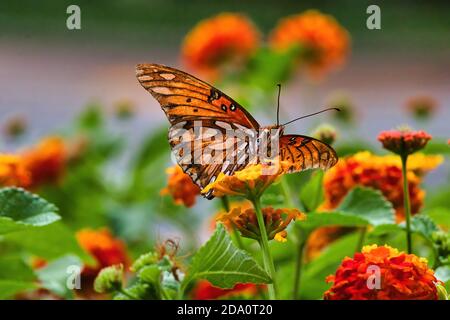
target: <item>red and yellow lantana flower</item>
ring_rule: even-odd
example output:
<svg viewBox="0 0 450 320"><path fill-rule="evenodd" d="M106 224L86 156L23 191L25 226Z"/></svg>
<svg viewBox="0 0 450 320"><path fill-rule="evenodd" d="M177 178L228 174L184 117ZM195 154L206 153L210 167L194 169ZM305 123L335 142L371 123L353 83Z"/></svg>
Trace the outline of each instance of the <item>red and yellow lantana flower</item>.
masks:
<svg viewBox="0 0 450 320"><path fill-rule="evenodd" d="M95 258L96 262L95 266L84 266L82 273L82 279L89 279L93 282L99 271L105 267L118 264L123 264L126 268L129 264L129 258L126 251L126 247L123 241L113 237L113 236L107 228L98 230L88 229L83 229L77 232L76 235L78 241L81 247L89 253Z"/></svg>
<svg viewBox="0 0 450 320"><path fill-rule="evenodd" d="M428 267L426 259L417 256L413 254L406 254L388 246L382 246L372 245L370 246L365 246L360 253L355 253L353 258L346 257L337 270L335 275L331 275L327 278L327 282L333 283L332 287L324 293L324 299L333 300L438 300L438 291L436 286L439 282L434 275L434 271ZM378 288L374 278L380 276ZM372 271L379 270L379 273Z"/></svg>

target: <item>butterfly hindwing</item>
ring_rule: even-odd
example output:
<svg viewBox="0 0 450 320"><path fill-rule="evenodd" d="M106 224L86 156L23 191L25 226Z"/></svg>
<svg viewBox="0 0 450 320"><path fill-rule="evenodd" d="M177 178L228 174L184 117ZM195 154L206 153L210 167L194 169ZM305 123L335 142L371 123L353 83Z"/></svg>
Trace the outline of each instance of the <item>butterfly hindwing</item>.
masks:
<svg viewBox="0 0 450 320"><path fill-rule="evenodd" d="M334 149L322 141L307 136L299 135L282 135L279 142L280 150L280 156L285 173L299 172L300 171L317 168L327 170L336 164L338 160L338 157Z"/></svg>

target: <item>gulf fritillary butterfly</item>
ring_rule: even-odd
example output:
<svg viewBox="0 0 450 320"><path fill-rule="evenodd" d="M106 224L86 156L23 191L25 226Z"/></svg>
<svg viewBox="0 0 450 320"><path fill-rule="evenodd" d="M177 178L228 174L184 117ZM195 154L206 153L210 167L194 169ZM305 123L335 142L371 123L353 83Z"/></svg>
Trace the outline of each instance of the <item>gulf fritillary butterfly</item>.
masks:
<svg viewBox="0 0 450 320"><path fill-rule="evenodd" d="M182 71L166 66L155 64L139 64L136 68L137 78L141 84L160 104L170 122L169 135L169 142L173 151L178 151L177 147L182 139L187 143L194 146L189 156L193 160L196 149L212 147L215 141L203 142L195 147L194 140L198 139L194 133L194 122L200 121L203 127L225 132L227 128L239 131L251 130L256 131L275 128L279 130L279 151L278 155L281 161L288 164L282 173L291 173L316 168L327 170L337 163L338 158L334 149L325 143L311 137L300 135L283 135L284 125L278 125L262 128L249 112L228 96L219 90L199 79ZM188 163L182 160L188 155L176 152L177 161L185 173L202 189L215 180L221 172L230 175L246 167L251 161L248 143L239 142L244 146L244 157L241 161L229 162L224 160L220 163L205 164L192 161ZM224 149L237 146L237 140L227 141L232 139L225 136L225 142L214 146L215 149ZM177 132L182 129L190 134L180 136ZM213 198L212 193L208 193L204 195L209 199Z"/></svg>

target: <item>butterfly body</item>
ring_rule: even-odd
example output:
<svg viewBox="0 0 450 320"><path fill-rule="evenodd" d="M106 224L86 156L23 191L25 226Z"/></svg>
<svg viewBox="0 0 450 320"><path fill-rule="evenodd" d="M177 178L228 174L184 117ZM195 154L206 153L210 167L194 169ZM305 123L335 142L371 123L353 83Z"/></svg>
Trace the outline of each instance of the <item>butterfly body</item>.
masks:
<svg viewBox="0 0 450 320"><path fill-rule="evenodd" d="M261 127L251 114L231 98L219 90L199 79L180 70L157 64L139 64L136 68L137 77L142 86L159 102L170 123L168 140L177 161L185 173L189 175L194 182L202 188L214 181L221 172L227 175L231 175L235 172L241 170L250 164L275 159L281 160L285 164L286 173L316 168L327 169L333 166L337 161L337 154L331 147L320 141L310 137L298 135L284 135L284 126L278 125ZM206 194L206 198L213 198L212 194Z"/></svg>

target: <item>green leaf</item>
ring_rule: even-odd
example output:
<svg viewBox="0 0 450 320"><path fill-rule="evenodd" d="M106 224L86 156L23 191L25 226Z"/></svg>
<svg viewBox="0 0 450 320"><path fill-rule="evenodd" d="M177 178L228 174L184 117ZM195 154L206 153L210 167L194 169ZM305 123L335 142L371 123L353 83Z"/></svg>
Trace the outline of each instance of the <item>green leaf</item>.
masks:
<svg viewBox="0 0 450 320"><path fill-rule="evenodd" d="M149 265L151 266L146 266L140 270L139 275L139 277L142 281L159 287L161 276L161 271L158 265Z"/></svg>
<svg viewBox="0 0 450 320"><path fill-rule="evenodd" d="M430 241L432 241L432 234L437 231L439 231L439 229L436 225L431 219L431 218L425 215L420 214L412 217L411 222L411 229L412 231L420 234Z"/></svg>
<svg viewBox="0 0 450 320"><path fill-rule="evenodd" d="M314 211L324 200L324 194L323 181L324 171L316 171L311 177L309 181L303 187L300 192L300 199L306 210L308 212Z"/></svg>
<svg viewBox="0 0 450 320"><path fill-rule="evenodd" d="M78 268L81 272L82 263L78 257L72 255L68 255L60 258L49 263L44 267L37 270L36 272L43 288L45 288L59 296L67 299L71 299L74 297L72 289L68 288L67 282L72 274L72 272L76 272L76 269L71 269L73 265Z"/></svg>
<svg viewBox="0 0 450 320"><path fill-rule="evenodd" d="M0 280L9 280L26 281L31 282L35 280L36 278L32 270L24 261L20 256L14 255L9 256L4 256L0 258Z"/></svg>
<svg viewBox="0 0 450 320"><path fill-rule="evenodd" d="M94 260L84 251L80 247L72 231L60 222L58 222L42 227L29 229L8 234L4 236L4 241L12 243L37 256L51 260L65 255L72 254L79 257L88 264L93 264Z"/></svg>
<svg viewBox="0 0 450 320"><path fill-rule="evenodd" d="M337 212L332 212L330 213L311 213L307 215L307 219L305 220L296 221L295 226L309 233L316 229L320 227L332 226L336 226L357 227L370 225L368 221L362 217L354 216L349 215Z"/></svg>
<svg viewBox="0 0 450 320"><path fill-rule="evenodd" d="M14 280L1 280L0 278L0 299L6 299L10 298L16 294L24 291L31 290L36 288L35 284L31 282L20 281Z"/></svg>
<svg viewBox="0 0 450 320"><path fill-rule="evenodd" d="M223 288L232 288L238 283L254 283L259 284L272 282L269 275L261 268L253 258L244 251L240 250L234 246L229 235L222 224L218 224L216 230L212 236L198 251L193 258L188 272L181 287L185 288L193 279L206 279L214 285Z"/></svg>
<svg viewBox="0 0 450 320"><path fill-rule="evenodd" d="M36 277L31 269L24 261L21 256L15 255L9 255L0 257L0 299L12 298L15 294L31 289L36 288L34 284Z"/></svg>
<svg viewBox="0 0 450 320"><path fill-rule="evenodd" d="M437 208L433 208L426 211L426 215L430 217L436 224L446 229L450 229L450 209L443 207L435 207Z"/></svg>
<svg viewBox="0 0 450 320"><path fill-rule="evenodd" d="M438 154L440 155L444 154L449 155L450 153L450 148L448 144L447 140L440 139L432 139L434 140L430 141L422 151L423 153L428 154Z"/></svg>
<svg viewBox="0 0 450 320"><path fill-rule="evenodd" d="M50 224L60 219L60 216L57 214L58 210L56 206L33 194L20 188L2 188L0 191L0 234L4 234L33 227L38 227Z"/></svg>
<svg viewBox="0 0 450 320"><path fill-rule="evenodd" d="M320 255L305 267L301 281L301 290L300 294L302 299L320 299L325 291L331 286L325 282L325 278L329 275L335 273L337 268L345 257L352 257L355 252L359 235L356 232L342 237L329 245Z"/></svg>
<svg viewBox="0 0 450 320"><path fill-rule="evenodd" d="M392 204L384 198L380 191L368 188L356 187L345 197L341 204L336 210L337 211L346 214L363 218L369 221L371 225L376 226L386 224L391 224L395 223L395 213Z"/></svg>

